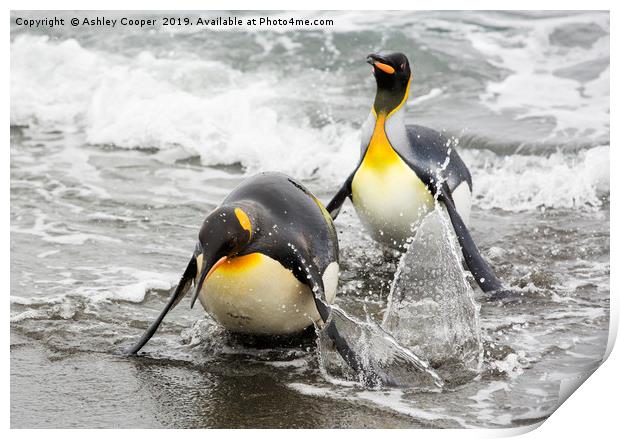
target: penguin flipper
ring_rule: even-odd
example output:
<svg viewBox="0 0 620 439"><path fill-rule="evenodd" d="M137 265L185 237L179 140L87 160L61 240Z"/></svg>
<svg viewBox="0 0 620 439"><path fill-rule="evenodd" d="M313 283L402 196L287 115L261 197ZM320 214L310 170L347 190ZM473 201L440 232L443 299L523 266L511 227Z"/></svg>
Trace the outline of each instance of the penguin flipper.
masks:
<svg viewBox="0 0 620 439"><path fill-rule="evenodd" d="M406 125L407 146L398 148L398 152L408 165L414 169L421 166L435 175L440 168L444 168L440 171L451 190L455 189L464 181L468 186L471 193L472 187L472 180L470 172L466 165L458 153L456 148L444 134L430 128L417 125ZM446 165L446 158L448 161Z"/></svg>
<svg viewBox="0 0 620 439"><path fill-rule="evenodd" d="M465 262L480 288L485 292L494 292L504 290L501 282L496 276L491 268L481 255L474 241L456 208L448 187L444 183L439 198L446 207L464 257Z"/></svg>
<svg viewBox="0 0 620 439"><path fill-rule="evenodd" d="M342 206L347 197L351 197L352 193L351 184L357 168L353 173L352 172L349 176L345 181L342 186L329 203L326 208L333 220L335 220L339 214Z"/></svg>
<svg viewBox="0 0 620 439"><path fill-rule="evenodd" d="M193 255L188 264L178 284L164 308L160 313L156 320L148 327L137 343L135 343L132 347L125 350L125 354L130 355L134 355L147 343L157 330L167 313L174 308L190 289L193 281L195 279L197 272L197 263L196 256Z"/></svg>
<svg viewBox="0 0 620 439"><path fill-rule="evenodd" d="M309 288L311 289L318 312L325 325L323 329L328 336L333 342L338 352L349 366L358 374L362 369L362 364L359 356L355 353L346 340L339 331L335 322L332 318L332 310L330 305L324 300L325 296L324 286L322 278L316 269L306 266L306 268L309 274L307 278Z"/></svg>

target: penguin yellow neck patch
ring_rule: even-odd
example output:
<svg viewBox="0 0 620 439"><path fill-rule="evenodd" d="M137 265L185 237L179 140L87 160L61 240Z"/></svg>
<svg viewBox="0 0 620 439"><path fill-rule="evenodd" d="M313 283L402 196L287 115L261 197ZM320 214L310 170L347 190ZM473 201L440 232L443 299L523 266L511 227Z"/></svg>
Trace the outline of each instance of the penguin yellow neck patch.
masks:
<svg viewBox="0 0 620 439"><path fill-rule="evenodd" d="M235 208L234 211L237 218L239 222L243 229L247 230L250 234L251 237L252 233L252 227L251 222L247 214L240 208Z"/></svg>
<svg viewBox="0 0 620 439"><path fill-rule="evenodd" d="M216 272L221 275L224 274L229 274L243 272L255 267L260 264L263 258L263 255L259 253L252 253L247 255L228 258L222 258L214 267L213 272Z"/></svg>
<svg viewBox="0 0 620 439"><path fill-rule="evenodd" d="M392 147L385 132L385 126L386 116L383 112L377 115L374 131L371 138L368 149L363 160L362 166L368 166L372 168L379 168L388 167L397 163L401 160Z"/></svg>
<svg viewBox="0 0 620 439"><path fill-rule="evenodd" d="M259 265L265 255L258 253L252 253L247 255L234 257L222 257L212 266L205 278L204 284L205 286L212 276L216 276L220 277L233 274L243 273ZM198 266L202 268L202 255L198 255L197 260ZM200 277L200 272L198 272L196 276L196 283Z"/></svg>

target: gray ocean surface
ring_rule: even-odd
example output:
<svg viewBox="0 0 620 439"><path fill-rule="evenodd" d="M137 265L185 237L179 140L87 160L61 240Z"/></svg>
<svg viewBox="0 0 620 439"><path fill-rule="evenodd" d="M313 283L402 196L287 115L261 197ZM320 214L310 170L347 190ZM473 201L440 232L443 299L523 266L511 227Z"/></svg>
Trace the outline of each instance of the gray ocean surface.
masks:
<svg viewBox="0 0 620 439"><path fill-rule="evenodd" d="M11 427L308 427L404 427L408 428L513 427L539 422L556 410L562 380L596 368L606 352L609 322L609 14L596 12L454 12L376 12L172 13L165 16L257 16L334 19L334 26L257 28L161 27L146 29L25 28L15 25L15 17L43 17L51 13L11 13ZM310 337L278 345L236 339L219 328L200 308L181 301L139 357L129 359L120 354L155 318L184 269L204 217L245 176L273 169L296 177L326 203L358 161L360 127L369 112L375 87L365 56L382 49L403 51L413 64L413 80L406 121L432 127L458 139L458 150L472 172L474 191L471 233L501 279L521 294L494 301L477 292L484 357L479 377L439 393L366 388L332 381L320 370L316 342ZM337 304L352 315L381 322L398 262L365 234L349 201L337 221L341 251L341 271ZM121 17L126 13L61 13L57 17Z"/></svg>

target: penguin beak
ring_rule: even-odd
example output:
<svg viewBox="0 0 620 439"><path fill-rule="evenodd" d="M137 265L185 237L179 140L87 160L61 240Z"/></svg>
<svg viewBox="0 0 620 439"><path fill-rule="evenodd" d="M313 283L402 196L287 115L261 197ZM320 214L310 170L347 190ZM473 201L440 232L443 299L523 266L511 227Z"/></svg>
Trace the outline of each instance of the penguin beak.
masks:
<svg viewBox="0 0 620 439"><path fill-rule="evenodd" d="M200 278L196 284L193 292L190 307L192 309L196 301L204 283L209 277L218 267L227 262L228 258L227 256L223 256L218 259L218 256L210 257L203 251L202 258L202 267L200 267Z"/></svg>
<svg viewBox="0 0 620 439"><path fill-rule="evenodd" d="M373 65L373 70L378 69L390 75L395 73L395 69L387 63L383 62L384 61L379 55L369 54L366 60L372 67Z"/></svg>

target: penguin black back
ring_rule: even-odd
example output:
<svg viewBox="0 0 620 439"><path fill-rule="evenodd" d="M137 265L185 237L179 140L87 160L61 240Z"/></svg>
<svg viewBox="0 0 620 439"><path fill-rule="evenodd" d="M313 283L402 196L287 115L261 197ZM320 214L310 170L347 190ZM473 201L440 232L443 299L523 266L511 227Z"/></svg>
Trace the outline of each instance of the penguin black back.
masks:
<svg viewBox="0 0 620 439"><path fill-rule="evenodd" d="M314 264L322 274L330 263L338 261L338 241L331 217L319 201L303 186L282 173L269 172L259 174L247 179L223 200L222 205L244 206L247 213L255 224L255 235L250 243L239 255L244 255L259 252L279 261L282 265L291 270L302 283L306 284L307 280L296 260L291 257L291 252L300 251L312 259L307 262Z"/></svg>

